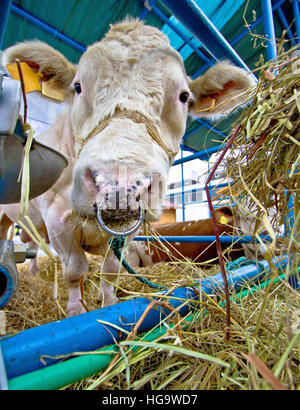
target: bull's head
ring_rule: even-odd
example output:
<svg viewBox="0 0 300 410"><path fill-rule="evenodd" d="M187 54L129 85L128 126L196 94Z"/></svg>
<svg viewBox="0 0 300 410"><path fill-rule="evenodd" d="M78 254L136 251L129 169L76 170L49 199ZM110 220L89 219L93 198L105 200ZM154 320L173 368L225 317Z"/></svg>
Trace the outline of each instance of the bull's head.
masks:
<svg viewBox="0 0 300 410"><path fill-rule="evenodd" d="M222 62L211 68L202 76L193 81L187 77L181 57L170 45L167 37L155 28L136 21L126 21L112 27L103 40L89 47L76 66L67 61L60 53L42 42L27 42L12 47L6 51L6 63L19 59L26 62L54 86L72 93L70 115L74 138L74 152L76 163L73 172L73 184L70 200L73 210L81 216L95 217L95 207L102 203L104 216L114 224L123 224L126 220L135 219L141 200L150 211L147 215L159 215L162 200L165 196L168 171L177 152L186 126L186 120L189 113L195 117L216 118L227 115L232 109L246 101L248 94L240 92L252 86L253 82L251 75L227 62Z"/></svg>

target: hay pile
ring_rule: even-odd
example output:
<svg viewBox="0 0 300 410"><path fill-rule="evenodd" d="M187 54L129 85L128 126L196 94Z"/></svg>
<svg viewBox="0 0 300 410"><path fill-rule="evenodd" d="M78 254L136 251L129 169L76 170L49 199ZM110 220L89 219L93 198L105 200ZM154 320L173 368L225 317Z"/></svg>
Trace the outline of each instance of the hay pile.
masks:
<svg viewBox="0 0 300 410"><path fill-rule="evenodd" d="M269 286L268 291L261 290L240 300L231 300L231 338L227 341L224 336L225 308L213 299L202 300L196 311L196 318L188 326L184 328L184 318L174 315L159 325L171 328L164 339L155 340L147 347L141 348L134 352L128 351L126 361L121 357L114 365L106 376L101 373L67 387L69 389L109 389L122 390L129 389L206 390L225 389L268 389L273 387L249 361L253 355L259 357L262 362L277 375L280 387L295 389L300 386L299 371L299 348L298 344L300 324L299 294L290 288L285 280ZM47 257L39 257L39 272L34 278L28 271L29 263L19 264L20 281L16 296L5 308L7 319L7 332L12 333L63 318L68 294L61 273L60 263L58 263L59 279L58 305L53 298L54 270L54 261ZM219 272L218 265L206 271L188 262L183 264L158 264L153 268L138 268L137 271L152 281L163 284L167 287L190 285L192 280ZM97 295L100 281L99 274L99 258L89 255L90 269L84 288L84 296L90 309L98 308ZM119 280L117 295L121 301L135 296L148 295L150 301L153 290L144 286L135 278L122 273ZM212 361L194 357L201 354L226 363L228 368ZM160 345L162 349L157 348L156 344Z"/></svg>
<svg viewBox="0 0 300 410"><path fill-rule="evenodd" d="M250 106L244 111L238 121L240 125L239 131L232 145L232 155L227 158L226 167L227 175L233 182L231 189L231 197L241 208L246 210L262 222L266 231L272 236L276 234L276 229L286 222L287 231L290 231L289 240L285 244L286 249L295 254L299 253L300 235L299 193L300 181L300 57L296 52L294 48L280 55L277 59L267 63L260 68L258 83ZM294 267L299 266L299 260L296 255ZM289 219L291 210L295 215Z"/></svg>
<svg viewBox="0 0 300 410"><path fill-rule="evenodd" d="M61 263L58 258L56 259L58 274L58 295L57 302L54 298L55 261L47 256L38 256L38 275L32 275L29 271L29 262L17 265L19 273L19 285L15 296L4 309L6 313L6 333L12 334L30 328L65 318L68 298L68 291L62 275ZM217 273L219 269L217 265L203 270L189 262L178 264L159 263L152 267L137 268L136 271L149 280L169 288L173 286L179 287L189 285L204 276ZM101 302L98 298L98 292L101 287L101 269L104 258L87 254L89 265L89 271L84 286L84 299L89 310L101 308ZM154 290L146 286L126 271L122 271L116 282L116 288L117 296L121 302L129 298L153 294Z"/></svg>

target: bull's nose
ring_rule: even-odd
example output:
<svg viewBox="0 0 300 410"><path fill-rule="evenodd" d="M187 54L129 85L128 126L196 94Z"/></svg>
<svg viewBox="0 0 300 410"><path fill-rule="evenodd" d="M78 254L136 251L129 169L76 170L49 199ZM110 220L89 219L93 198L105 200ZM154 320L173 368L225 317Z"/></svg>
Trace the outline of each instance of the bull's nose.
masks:
<svg viewBox="0 0 300 410"><path fill-rule="evenodd" d="M123 187L119 187L116 181L115 189L111 189L104 194L104 204L107 209L116 210L134 210L138 208L138 202L140 198L140 195L138 191L135 187L129 187L127 188Z"/></svg>

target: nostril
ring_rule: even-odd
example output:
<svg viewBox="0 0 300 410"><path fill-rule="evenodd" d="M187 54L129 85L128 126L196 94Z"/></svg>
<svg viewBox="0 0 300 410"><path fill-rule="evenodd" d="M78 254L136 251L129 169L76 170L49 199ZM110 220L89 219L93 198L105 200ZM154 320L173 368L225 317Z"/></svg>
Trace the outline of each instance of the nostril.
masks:
<svg viewBox="0 0 300 410"><path fill-rule="evenodd" d="M91 171L92 177L95 184L96 184L97 176L98 178L98 173L95 171Z"/></svg>
<svg viewBox="0 0 300 410"><path fill-rule="evenodd" d="M97 194L99 190L99 189L96 182L96 173L93 172L89 169L88 169L85 174L84 182L88 190L89 191L95 194Z"/></svg>

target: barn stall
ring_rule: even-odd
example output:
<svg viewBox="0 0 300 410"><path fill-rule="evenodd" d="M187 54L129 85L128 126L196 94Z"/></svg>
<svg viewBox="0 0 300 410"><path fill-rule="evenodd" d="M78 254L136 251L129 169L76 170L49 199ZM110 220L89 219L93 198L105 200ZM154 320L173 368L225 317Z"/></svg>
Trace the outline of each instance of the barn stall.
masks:
<svg viewBox="0 0 300 410"><path fill-rule="evenodd" d="M297 350L299 316L297 286L299 220L298 216L299 102L297 91L299 76L295 65L299 38L299 4L285 1L222 2L160 1L145 2L133 1L104 3L93 9L90 2L70 2L56 13L49 13L49 5L41 8L36 2L3 2L3 33L1 40L3 49L23 39L38 38L54 46L75 63L88 45L103 37L109 24L131 15L158 27L169 36L171 43L183 56L188 75L194 78L217 60L226 58L254 72L258 80L257 92L248 111L236 113L228 119L214 123L189 118L181 149L192 153L175 161L172 166L182 166L185 162L197 159L208 160L213 153L221 151L221 158L231 148L242 151L239 160L226 159L229 184L222 198L244 206L245 200L257 218L263 221L264 210L275 206L284 230L282 250L274 247L274 229L265 223L268 236L258 235L257 241L269 240L267 260L249 261L242 266L227 265L225 276L221 258L217 271L206 273L190 261L138 271L173 292L170 297L155 294L137 285L136 279L120 278L119 286L124 302L111 307L94 310L70 319L64 319L63 295L56 302L47 292L52 291L57 269L53 260L44 261L39 278L28 277L23 287L33 288L40 301L33 301L31 316L9 330L12 335L1 340L2 360L1 386L12 388L61 388L102 371L101 375L75 386L79 388L156 388L206 389L231 388L237 389L266 388L297 388L299 381ZM22 304L4 306L8 324L21 315L28 302L21 285L14 299ZM260 340L261 351L253 348L254 339L264 332L271 338L278 334L280 340L276 346L281 352L280 360L274 353L266 354L267 342ZM42 320L36 318L34 311L46 300L49 310ZM217 237L211 240L250 242L253 238ZM197 378L188 383L191 372L193 358L197 358ZM210 180L214 172L214 167L207 179L208 202L213 191ZM164 238L138 236L136 240L164 241ZM268 161L266 177L259 181L252 176L262 174ZM181 237L180 241L202 241L201 237ZM242 300L242 295L256 313L254 317ZM25 278L27 266L17 265ZM270 118L277 111L284 112L285 116ZM275 183L270 183L274 169L277 164ZM224 291L227 280L233 297ZM79 18L81 14L87 16L88 26ZM165 350L157 361L157 349ZM224 347L229 346L230 354L224 354ZM144 357L142 368L135 365ZM285 100L289 102L288 111L284 111ZM270 160L270 151L279 155ZM147 333L135 338L137 331ZM285 136L279 142L274 135ZM91 271L100 272L96 264ZM179 238L166 238L175 243ZM287 94L282 94L283 82ZM216 200L209 206L219 206ZM211 294L219 294L215 301ZM254 278L256 285L248 284ZM132 322L139 325L133 330ZM229 305L234 314L228 311Z"/></svg>

